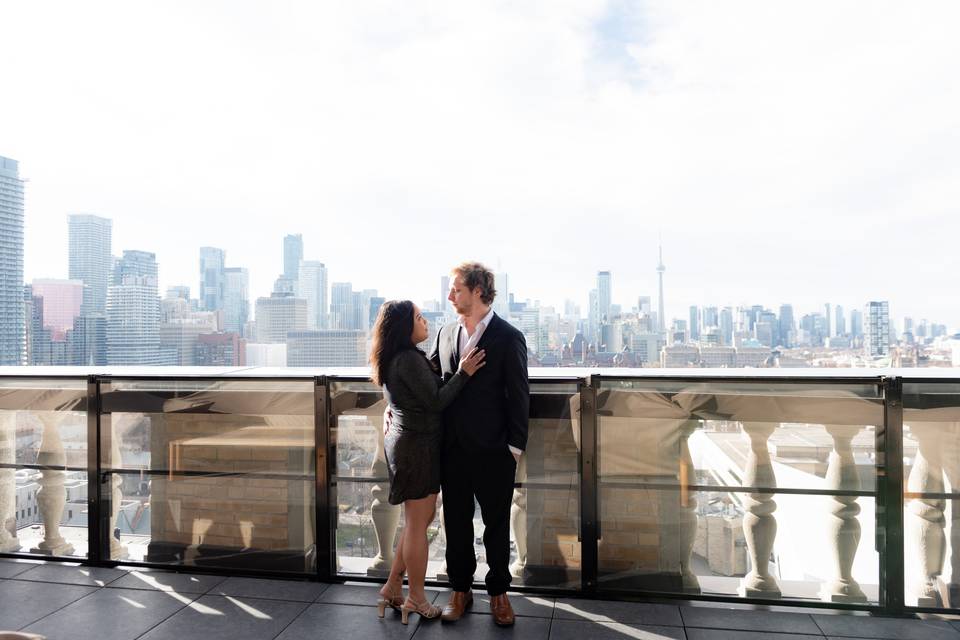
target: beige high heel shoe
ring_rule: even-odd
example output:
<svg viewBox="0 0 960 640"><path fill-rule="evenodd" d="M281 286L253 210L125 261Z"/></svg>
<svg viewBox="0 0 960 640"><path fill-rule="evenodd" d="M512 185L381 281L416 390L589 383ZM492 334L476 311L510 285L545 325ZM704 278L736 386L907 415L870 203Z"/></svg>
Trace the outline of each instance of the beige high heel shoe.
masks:
<svg viewBox="0 0 960 640"><path fill-rule="evenodd" d="M389 607L395 610L401 610L405 600L402 594L402 586L401 588L401 592L387 595L381 594L377 602L378 618L384 618L386 608Z"/></svg>
<svg viewBox="0 0 960 640"><path fill-rule="evenodd" d="M400 609L401 613L401 621L404 625L408 624L409 614L416 613L426 619L433 619L439 617L442 612L441 608L424 601L420 603L416 603L408 598Z"/></svg>

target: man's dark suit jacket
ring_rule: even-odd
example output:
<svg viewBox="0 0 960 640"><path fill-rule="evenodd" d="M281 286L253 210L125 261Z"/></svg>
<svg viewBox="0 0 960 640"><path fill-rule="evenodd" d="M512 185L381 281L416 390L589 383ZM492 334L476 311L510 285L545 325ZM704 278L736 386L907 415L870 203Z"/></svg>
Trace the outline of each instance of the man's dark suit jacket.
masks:
<svg viewBox="0 0 960 640"><path fill-rule="evenodd" d="M529 388L526 344L523 334L494 313L477 346L485 351L485 365L476 372L444 413L444 447L459 444L464 450L490 453L506 450L510 445L525 451L528 437L529 405ZM458 370L460 354L458 354L459 323L453 322L442 327L438 334L429 358L446 380Z"/></svg>

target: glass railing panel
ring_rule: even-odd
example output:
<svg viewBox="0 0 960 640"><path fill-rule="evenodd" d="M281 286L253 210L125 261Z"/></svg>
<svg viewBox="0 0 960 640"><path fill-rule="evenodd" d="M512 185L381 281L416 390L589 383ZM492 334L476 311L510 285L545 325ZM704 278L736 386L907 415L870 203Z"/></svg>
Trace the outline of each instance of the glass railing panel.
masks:
<svg viewBox="0 0 960 640"><path fill-rule="evenodd" d="M609 589L735 595L757 598L816 598L831 602L877 602L879 557L874 550L874 504L877 470L875 430L884 420L879 385L852 383L707 382L603 378L598 389L597 420L600 527L598 568L601 587ZM722 549L706 553L712 544L704 538L712 531L721 533ZM717 570L716 552L733 559Z"/></svg>
<svg viewBox="0 0 960 640"><path fill-rule="evenodd" d="M908 606L955 609L960 607L960 383L942 382L912 382L904 380L903 390L904 532L904 575L905 601Z"/></svg>
<svg viewBox="0 0 960 640"><path fill-rule="evenodd" d="M578 589L580 579L579 502L579 419L579 407L576 383L532 383L529 439L527 449L518 467L511 518L511 570L516 584ZM383 415L385 404L380 389L369 382L338 380L330 383L333 440L336 444L336 470L331 482L331 504L337 505L336 550L340 575L384 577L388 574L397 533L402 527L402 507L388 504L389 482L383 448ZM439 515L429 528L430 544L427 579L446 581L442 524ZM483 526L478 508L474 517L475 549L478 560L476 579L481 582L487 570L482 540Z"/></svg>
<svg viewBox="0 0 960 640"><path fill-rule="evenodd" d="M7 379L0 380L0 552L47 556L88 557L87 517L88 480L87 476L88 454L86 401L87 384L85 379Z"/></svg>
<svg viewBox="0 0 960 640"><path fill-rule="evenodd" d="M102 383L101 458L109 492L110 524L110 559L144 562L309 573L315 571L315 467L314 382L299 380L117 380Z"/></svg>

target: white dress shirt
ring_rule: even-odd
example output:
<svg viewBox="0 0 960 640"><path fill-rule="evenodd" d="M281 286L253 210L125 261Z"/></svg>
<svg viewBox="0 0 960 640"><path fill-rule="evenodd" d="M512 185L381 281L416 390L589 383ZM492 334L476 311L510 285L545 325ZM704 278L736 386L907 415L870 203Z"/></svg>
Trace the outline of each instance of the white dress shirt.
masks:
<svg viewBox="0 0 960 640"><path fill-rule="evenodd" d="M458 334L458 354L460 358L466 355L472 349L477 346L483 334L495 315L492 307L488 312L477 324L472 335L468 334L468 331L462 317L458 318L459 329ZM522 455L523 451L515 447L508 445L509 450L516 456Z"/></svg>

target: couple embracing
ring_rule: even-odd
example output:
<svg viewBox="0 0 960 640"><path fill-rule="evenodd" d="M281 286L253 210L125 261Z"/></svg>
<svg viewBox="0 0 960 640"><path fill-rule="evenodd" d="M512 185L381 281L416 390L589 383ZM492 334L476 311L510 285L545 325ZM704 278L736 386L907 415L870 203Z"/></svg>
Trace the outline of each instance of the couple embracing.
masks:
<svg viewBox="0 0 960 640"><path fill-rule="evenodd" d="M473 541L474 499L479 504L484 525L483 538L489 570L485 578L493 621L502 627L514 624L514 615L506 592L510 584L509 557L510 512L517 464L527 442L529 395L526 346L523 334L490 309L496 294L493 273L480 263L464 263L454 268L448 297L459 319L442 327L428 356L415 346L428 338L428 324L412 301L389 301L382 306L374 328L371 360L373 381L382 386L389 407L384 448L390 476L390 504L404 504L404 528L399 537L390 576L380 592L379 615L383 617L386 606L400 610L405 625L410 613L451 622L458 620L472 604L472 584L477 563ZM428 602L424 588L428 552L427 529L435 514L437 494L443 487L442 505L446 535L446 563L452 593L443 610ZM409 589L405 599L401 589L406 572Z"/></svg>

